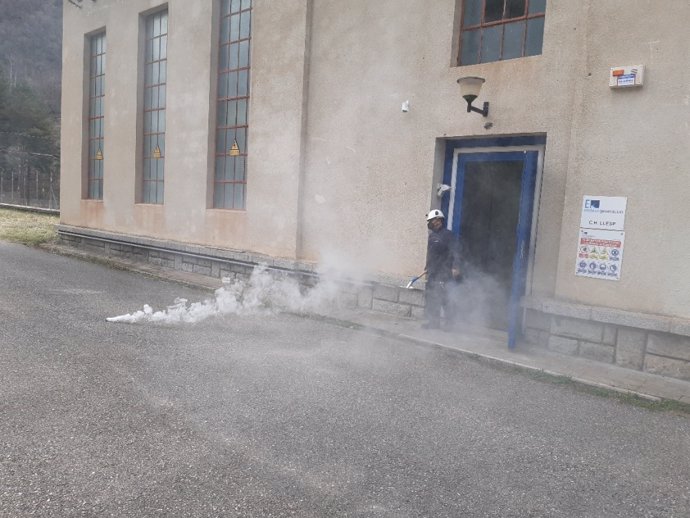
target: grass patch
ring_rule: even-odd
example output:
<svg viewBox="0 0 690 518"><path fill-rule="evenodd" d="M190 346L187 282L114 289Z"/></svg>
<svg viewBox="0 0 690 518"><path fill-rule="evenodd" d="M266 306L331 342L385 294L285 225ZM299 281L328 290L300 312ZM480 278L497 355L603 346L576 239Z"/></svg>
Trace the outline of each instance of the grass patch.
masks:
<svg viewBox="0 0 690 518"><path fill-rule="evenodd" d="M55 215L12 209L0 208L0 240L3 240L33 246L55 242L57 236L55 227L59 222L59 217Z"/></svg>
<svg viewBox="0 0 690 518"><path fill-rule="evenodd" d="M632 394L619 394L615 397L625 403L655 411L661 411L686 414L690 414L690 404L685 403L678 401L671 400L651 401Z"/></svg>

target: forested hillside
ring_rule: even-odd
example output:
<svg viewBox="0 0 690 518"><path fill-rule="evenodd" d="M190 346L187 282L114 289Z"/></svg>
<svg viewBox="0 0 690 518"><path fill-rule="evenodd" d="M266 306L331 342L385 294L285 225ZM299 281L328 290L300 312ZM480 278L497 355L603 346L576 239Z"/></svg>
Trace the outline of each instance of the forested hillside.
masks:
<svg viewBox="0 0 690 518"><path fill-rule="evenodd" d="M0 69L10 85L15 86L25 84L30 87L42 97L52 112L57 114L59 110L61 61L62 10L63 0L0 0Z"/></svg>
<svg viewBox="0 0 690 518"><path fill-rule="evenodd" d="M58 204L59 188L59 136L61 61L62 0L0 0L0 202L56 208Z"/></svg>

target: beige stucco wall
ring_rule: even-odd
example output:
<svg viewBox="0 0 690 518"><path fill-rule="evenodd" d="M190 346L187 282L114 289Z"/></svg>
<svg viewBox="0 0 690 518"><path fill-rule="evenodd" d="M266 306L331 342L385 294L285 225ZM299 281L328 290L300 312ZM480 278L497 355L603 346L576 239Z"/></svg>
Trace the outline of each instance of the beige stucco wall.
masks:
<svg viewBox="0 0 690 518"><path fill-rule="evenodd" d="M63 96L62 173L61 218L64 223L148 235L170 237L177 234L188 237L204 231L202 223L206 201L206 172L208 168L209 87L210 39L185 38L183 34L208 33L211 4L204 2L191 2L178 12L181 2L169 2L169 29L171 36L168 40L168 59L165 205L135 204L136 173L138 165L137 132L141 109L139 95L138 75L140 27L139 14L166 4L151 0L140 0L127 3L126 9L122 2L84 3L84 9L75 9L66 4L64 11L63 81L68 92ZM76 196L82 189L84 170L80 149L82 145L82 121L88 116L84 104L84 34L106 28L107 49L105 114L104 191L103 202L83 200ZM200 172L202 181L186 181L193 175L199 177Z"/></svg>
<svg viewBox="0 0 690 518"><path fill-rule="evenodd" d="M461 67L451 67L456 1L450 0L419 2L412 0L352 0L346 7L336 0L315 1L309 83L308 140L308 164L305 181L305 253L312 258L341 249L349 259L363 263L368 267L411 274L423 270L426 248L426 229L423 216L438 200L430 193L441 178L442 164L435 153L437 139L476 136L499 136L521 134L547 134L547 143L538 227L539 243L535 254L534 291L553 294L559 242L575 85L573 78L581 68L580 36L576 29L585 11L574 2L551 2L547 11L543 55L523 59ZM487 79L478 101L489 100L492 106L488 118L466 113L466 104L459 94L456 78L475 74ZM410 112L402 113L400 103L410 100ZM483 129L486 121L493 123L491 130ZM558 67L566 73L555 74Z"/></svg>
<svg viewBox="0 0 690 518"><path fill-rule="evenodd" d="M573 136L567 174L567 186L556 293L562 297L590 304L647 312L690 317L690 234L687 229L690 194L687 165L690 161L690 43L686 24L690 17L690 3L680 0L665 3L663 9L645 0L612 0L586 3L586 69L578 82L577 107L573 113ZM620 282L607 282L577 277L573 274L582 197L582 195L627 196L626 230L622 276ZM645 64L645 86L634 90L611 90L608 86L609 67Z"/></svg>
<svg viewBox="0 0 690 518"><path fill-rule="evenodd" d="M136 166L138 15L160 4L151 0L100 0L81 9L65 6L61 216L63 223L331 263L344 267L403 276L421 271L426 251L425 211L439 202L432 192L443 170L443 138L541 134L547 137L541 185L530 291L571 301L655 313L690 317L690 287L687 279L690 245L684 223L690 184L684 176L690 150L689 44L684 21L690 19L690 3L673 0L673 8L657 9L647 0L548 0L542 56L462 67L451 66L459 0L279 0L254 0L247 203L246 212L208 209L214 103L215 45L214 1L170 0L166 203L162 206L135 204ZM574 276L580 205L583 194L628 197L623 275L618 283ZM103 27L108 30L105 189L104 202L82 201L82 137L84 70L84 35ZM455 79L474 74L487 79L478 102L491 101L489 118L466 113ZM611 91L607 85L610 66L646 64L646 86L636 91ZM410 100L410 112L401 113L401 102Z"/></svg>
<svg viewBox="0 0 690 518"><path fill-rule="evenodd" d="M269 5L258 2L254 11L250 113L247 211L217 210L210 208L215 104L215 75L218 2L174 0L165 3L154 0L134 0L126 2L106 1L84 2L82 10L66 4L64 11L63 77L65 88L63 99L61 221L67 224L251 251L284 257L294 257L296 253L297 225L297 202L301 157L301 143L307 3L301 0L287 0ZM137 135L141 107L137 86L140 30L139 15L167 5L169 12L165 203L161 205L135 203L136 170L138 166ZM87 116L84 105L84 56L85 36L105 27L107 36L106 101L105 106L105 173L103 202L81 199L84 170L82 152L83 135L82 122Z"/></svg>

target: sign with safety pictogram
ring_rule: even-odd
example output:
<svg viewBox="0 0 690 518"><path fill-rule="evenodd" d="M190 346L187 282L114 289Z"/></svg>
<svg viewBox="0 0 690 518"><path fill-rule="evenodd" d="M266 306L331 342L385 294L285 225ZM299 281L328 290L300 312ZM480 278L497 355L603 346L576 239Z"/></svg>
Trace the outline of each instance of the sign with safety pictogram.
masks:
<svg viewBox="0 0 690 518"><path fill-rule="evenodd" d="M575 275L608 280L620 280L625 232L619 231L580 228Z"/></svg>

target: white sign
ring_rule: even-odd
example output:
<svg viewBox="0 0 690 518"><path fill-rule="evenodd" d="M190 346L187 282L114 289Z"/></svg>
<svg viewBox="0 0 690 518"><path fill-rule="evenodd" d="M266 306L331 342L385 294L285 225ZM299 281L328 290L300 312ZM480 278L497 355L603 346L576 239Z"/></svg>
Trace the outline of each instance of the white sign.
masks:
<svg viewBox="0 0 690 518"><path fill-rule="evenodd" d="M625 232L617 231L580 228L576 266L576 275L581 276L609 280L620 280Z"/></svg>
<svg viewBox="0 0 690 518"><path fill-rule="evenodd" d="M644 83L644 75L645 69L644 65L633 65L631 66L624 66L610 68L609 85L613 89L620 88L641 87Z"/></svg>
<svg viewBox="0 0 690 518"><path fill-rule="evenodd" d="M624 224L627 201L627 197L610 197L585 195L583 198L580 227L584 229L624 230Z"/></svg>
<svg viewBox="0 0 690 518"><path fill-rule="evenodd" d="M617 78L617 86L620 87L635 86L635 75L633 74L624 74L626 75L622 75Z"/></svg>

